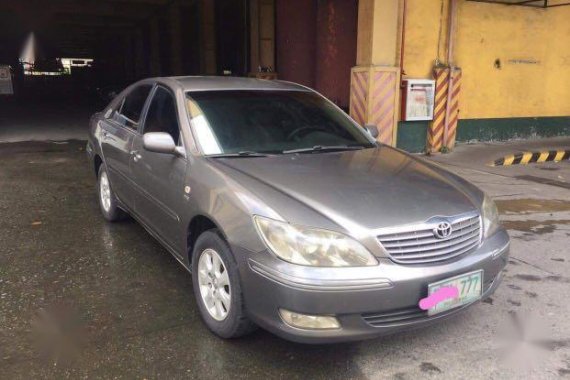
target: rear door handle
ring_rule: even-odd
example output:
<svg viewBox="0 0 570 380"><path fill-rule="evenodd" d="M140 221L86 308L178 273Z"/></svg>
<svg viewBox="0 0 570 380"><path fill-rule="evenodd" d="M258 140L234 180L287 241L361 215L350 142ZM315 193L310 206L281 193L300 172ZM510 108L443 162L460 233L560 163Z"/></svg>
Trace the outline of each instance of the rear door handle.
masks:
<svg viewBox="0 0 570 380"><path fill-rule="evenodd" d="M133 160L135 163L142 159L142 157L138 151L132 151L131 154L133 158Z"/></svg>

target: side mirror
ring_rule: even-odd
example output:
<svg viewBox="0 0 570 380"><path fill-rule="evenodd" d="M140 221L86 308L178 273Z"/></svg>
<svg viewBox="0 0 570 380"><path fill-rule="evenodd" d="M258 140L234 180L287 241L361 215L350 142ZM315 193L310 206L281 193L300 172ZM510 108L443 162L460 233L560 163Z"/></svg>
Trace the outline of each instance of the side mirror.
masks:
<svg viewBox="0 0 570 380"><path fill-rule="evenodd" d="M370 133L370 134L372 137L376 139L379 136L379 132L377 126L372 124L368 124L363 127Z"/></svg>
<svg viewBox="0 0 570 380"><path fill-rule="evenodd" d="M170 154L180 156L184 156L184 154L180 147L177 147L171 135L167 133L163 132L150 132L144 134L143 139L143 146L145 150L152 152L166 154Z"/></svg>

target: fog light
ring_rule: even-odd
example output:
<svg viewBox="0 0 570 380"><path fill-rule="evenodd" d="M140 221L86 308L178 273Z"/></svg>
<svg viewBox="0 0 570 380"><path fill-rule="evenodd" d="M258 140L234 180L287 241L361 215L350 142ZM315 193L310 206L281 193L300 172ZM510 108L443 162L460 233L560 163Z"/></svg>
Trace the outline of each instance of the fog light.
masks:
<svg viewBox="0 0 570 380"><path fill-rule="evenodd" d="M296 328L305 329L316 329L320 330L329 329L340 329L340 324L336 317L332 316L325 316L307 315L289 311L284 309L280 309L279 312L284 322L289 325Z"/></svg>

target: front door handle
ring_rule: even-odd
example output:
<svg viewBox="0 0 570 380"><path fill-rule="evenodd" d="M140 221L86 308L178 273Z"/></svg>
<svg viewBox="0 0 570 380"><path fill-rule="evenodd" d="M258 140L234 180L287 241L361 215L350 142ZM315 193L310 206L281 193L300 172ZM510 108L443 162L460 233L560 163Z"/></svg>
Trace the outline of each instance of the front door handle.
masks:
<svg viewBox="0 0 570 380"><path fill-rule="evenodd" d="M133 160L135 163L140 161L142 158L142 157L138 151L132 151L131 154L133 158Z"/></svg>

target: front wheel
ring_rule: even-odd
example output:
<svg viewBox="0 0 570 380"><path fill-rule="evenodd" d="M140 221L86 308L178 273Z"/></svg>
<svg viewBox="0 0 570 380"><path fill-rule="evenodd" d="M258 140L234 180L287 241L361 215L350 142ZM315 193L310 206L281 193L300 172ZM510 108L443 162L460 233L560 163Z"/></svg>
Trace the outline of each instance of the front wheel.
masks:
<svg viewBox="0 0 570 380"><path fill-rule="evenodd" d="M125 217L125 213L119 208L117 200L112 190L108 175L104 165L101 165L98 173L97 190L101 212L107 221L114 222L122 219Z"/></svg>
<svg viewBox="0 0 570 380"><path fill-rule="evenodd" d="M201 234L197 240L194 248L192 260L192 276L194 292L202 319L211 331L222 338L235 338L243 336L253 331L255 327L246 316L245 309L237 267L228 245L217 230L210 230Z"/></svg>

